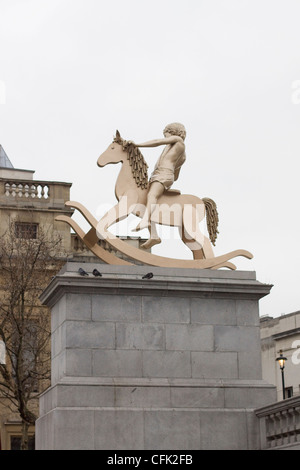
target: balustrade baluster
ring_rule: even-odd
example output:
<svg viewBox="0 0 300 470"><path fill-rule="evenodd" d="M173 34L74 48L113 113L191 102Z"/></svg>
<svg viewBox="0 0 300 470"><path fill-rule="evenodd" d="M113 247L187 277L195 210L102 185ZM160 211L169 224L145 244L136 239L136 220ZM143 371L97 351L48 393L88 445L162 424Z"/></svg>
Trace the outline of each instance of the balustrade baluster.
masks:
<svg viewBox="0 0 300 470"><path fill-rule="evenodd" d="M283 444L288 444L290 436L289 435L289 409L287 409L282 411L282 420L283 424L282 426L283 430L283 434L282 438L283 440Z"/></svg>
<svg viewBox="0 0 300 470"><path fill-rule="evenodd" d="M280 433L281 445L285 444L284 443L284 415L282 411L280 411L279 414L280 429Z"/></svg>
<svg viewBox="0 0 300 470"><path fill-rule="evenodd" d="M18 181L14 182L12 181L10 182L6 182L4 186L4 193L6 197L31 198L38 198L44 200L49 199L50 195L50 186L47 184L42 182L36 183L37 182L27 183L23 183Z"/></svg>
<svg viewBox="0 0 300 470"><path fill-rule="evenodd" d="M274 437L275 435L275 416L272 414L270 414L270 415L266 417L266 435L269 448L273 446L273 444L275 445Z"/></svg>
<svg viewBox="0 0 300 470"><path fill-rule="evenodd" d="M30 190L31 188L31 196L32 198L36 198L37 194L37 189L36 185L32 184Z"/></svg>
<svg viewBox="0 0 300 470"><path fill-rule="evenodd" d="M5 185L5 195L8 196L10 195L10 185L11 184L7 183Z"/></svg>
<svg viewBox="0 0 300 470"><path fill-rule="evenodd" d="M277 445L281 445L281 427L280 412L274 414L274 419L275 433L274 431L275 437L275 448Z"/></svg>

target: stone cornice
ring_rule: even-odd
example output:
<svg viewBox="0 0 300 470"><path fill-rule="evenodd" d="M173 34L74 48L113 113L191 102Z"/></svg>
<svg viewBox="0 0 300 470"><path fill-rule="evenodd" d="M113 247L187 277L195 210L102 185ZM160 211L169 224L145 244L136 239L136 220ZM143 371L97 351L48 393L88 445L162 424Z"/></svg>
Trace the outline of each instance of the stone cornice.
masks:
<svg viewBox="0 0 300 470"><path fill-rule="evenodd" d="M120 267L101 264L84 264L68 262L61 271L51 282L40 297L42 302L50 307L58 301L65 293L100 294L108 293L112 295L121 293L146 296L154 293L160 296L189 297L240 298L257 300L269 294L272 286L258 282L255 278L255 273L242 271L228 271L156 268L149 266L126 266ZM80 266L89 273L89 277L82 277L77 273ZM102 277L96 278L91 274L95 266L102 273ZM153 278L148 280L141 279L148 272L153 272Z"/></svg>

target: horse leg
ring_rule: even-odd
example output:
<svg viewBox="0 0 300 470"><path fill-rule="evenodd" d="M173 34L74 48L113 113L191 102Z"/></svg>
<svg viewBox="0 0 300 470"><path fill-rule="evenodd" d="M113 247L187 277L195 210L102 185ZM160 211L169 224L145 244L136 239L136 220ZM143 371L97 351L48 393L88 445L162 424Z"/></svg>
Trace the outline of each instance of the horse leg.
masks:
<svg viewBox="0 0 300 470"><path fill-rule="evenodd" d="M111 208L100 220L97 225L97 233L100 238L105 239L107 235L106 234L107 230L114 224L124 219L133 212L136 205L138 201L138 196L135 192L130 194L125 194L114 207Z"/></svg>
<svg viewBox="0 0 300 470"><path fill-rule="evenodd" d="M194 247L189 246L189 244L191 241L190 237L188 238L185 236L186 230L184 225L183 222L181 227L179 227L179 234L182 241L192 252L193 254L193 259L203 259L204 257L203 249L201 248L197 249L193 249Z"/></svg>
<svg viewBox="0 0 300 470"><path fill-rule="evenodd" d="M183 213L182 232L181 238L187 246L193 253L194 259L200 259L204 258L206 259L215 257L214 256L211 244L208 238L200 231L199 226L199 222L204 218L205 214L205 208L203 204L195 206L190 204L186 204L188 205L184 205Z"/></svg>

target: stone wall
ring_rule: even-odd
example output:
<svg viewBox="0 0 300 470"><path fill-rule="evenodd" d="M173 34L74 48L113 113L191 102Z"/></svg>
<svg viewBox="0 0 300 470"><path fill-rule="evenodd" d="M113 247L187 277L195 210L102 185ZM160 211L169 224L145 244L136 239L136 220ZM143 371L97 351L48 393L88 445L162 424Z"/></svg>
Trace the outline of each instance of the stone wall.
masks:
<svg viewBox="0 0 300 470"><path fill-rule="evenodd" d="M274 400L274 388L262 381L261 371L258 299L269 292L270 287L256 281L254 273L244 272L183 270L134 266L129 267L97 266L103 272L103 278L95 278L91 275L94 265L83 266L91 274L86 279L77 275L79 265L69 262L44 293L43 299L52 309L52 386L41 398L41 417L37 423L37 447L43 449L254 449L260 448L258 422L253 410ZM149 280L143 280L142 275L151 270L155 276Z"/></svg>

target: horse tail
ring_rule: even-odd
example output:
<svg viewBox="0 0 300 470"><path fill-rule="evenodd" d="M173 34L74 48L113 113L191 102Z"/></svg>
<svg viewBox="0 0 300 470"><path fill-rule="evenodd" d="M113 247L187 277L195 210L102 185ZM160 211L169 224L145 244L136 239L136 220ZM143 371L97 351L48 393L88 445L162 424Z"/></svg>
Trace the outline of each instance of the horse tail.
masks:
<svg viewBox="0 0 300 470"><path fill-rule="evenodd" d="M213 245L215 245L216 239L217 239L218 229L219 218L216 204L212 199L208 198L202 198L203 201L205 206L206 213L207 227L209 235L209 237Z"/></svg>

